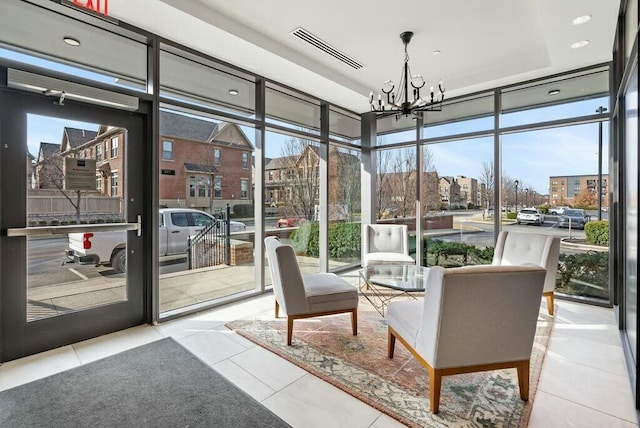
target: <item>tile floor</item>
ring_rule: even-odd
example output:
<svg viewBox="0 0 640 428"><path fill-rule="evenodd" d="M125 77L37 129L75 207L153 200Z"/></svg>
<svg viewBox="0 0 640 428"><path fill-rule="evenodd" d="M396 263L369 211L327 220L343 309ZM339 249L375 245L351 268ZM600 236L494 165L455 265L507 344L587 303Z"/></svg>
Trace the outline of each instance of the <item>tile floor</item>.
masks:
<svg viewBox="0 0 640 428"><path fill-rule="evenodd" d="M83 364L168 336L172 337L294 427L366 427L387 428L404 426L394 420L312 375L226 329L224 322L272 310L273 296L263 296L156 326L140 326L0 365L0 391ZM545 359L530 421L529 427L635 427L638 423L618 332L612 310L567 302L557 301L557 313L547 355Z"/></svg>

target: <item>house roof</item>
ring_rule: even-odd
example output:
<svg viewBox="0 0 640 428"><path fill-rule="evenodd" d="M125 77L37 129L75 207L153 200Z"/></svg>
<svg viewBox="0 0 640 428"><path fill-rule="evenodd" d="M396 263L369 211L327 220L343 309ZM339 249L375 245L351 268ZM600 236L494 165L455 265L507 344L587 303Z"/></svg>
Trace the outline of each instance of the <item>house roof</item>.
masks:
<svg viewBox="0 0 640 428"><path fill-rule="evenodd" d="M164 137L171 137L200 142L209 142L210 138L216 129L218 124L211 122L187 116L164 111L160 111L160 135Z"/></svg>
<svg viewBox="0 0 640 428"><path fill-rule="evenodd" d="M89 130L65 127L63 133L63 145L65 150L74 149L89 141L95 139L98 134L96 131L89 131ZM67 143L65 146L65 142Z"/></svg>
<svg viewBox="0 0 640 428"><path fill-rule="evenodd" d="M60 152L61 144L49 143L45 142L41 142L38 153L38 161L40 161L51 158L51 157Z"/></svg>

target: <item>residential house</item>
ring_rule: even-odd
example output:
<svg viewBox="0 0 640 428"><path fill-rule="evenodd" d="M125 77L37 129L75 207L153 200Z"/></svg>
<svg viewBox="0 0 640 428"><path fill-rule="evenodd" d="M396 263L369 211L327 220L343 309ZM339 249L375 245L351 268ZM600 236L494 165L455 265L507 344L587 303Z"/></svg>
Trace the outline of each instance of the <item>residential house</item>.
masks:
<svg viewBox="0 0 640 428"><path fill-rule="evenodd" d="M442 209L455 209L460 207L464 203L461 198L460 186L455 178L451 176L444 176L439 178L439 190L441 198L442 205Z"/></svg>
<svg viewBox="0 0 640 428"><path fill-rule="evenodd" d="M63 175L62 168L62 158L60 155L61 144L41 142L39 147L38 154L34 167L34 188L39 189L52 189L61 188Z"/></svg>
<svg viewBox="0 0 640 428"><path fill-rule="evenodd" d="M461 201L466 207L471 208L479 208L482 204L482 194L481 194L477 179L464 176L457 176L456 179L457 182L460 187L460 195Z"/></svg>

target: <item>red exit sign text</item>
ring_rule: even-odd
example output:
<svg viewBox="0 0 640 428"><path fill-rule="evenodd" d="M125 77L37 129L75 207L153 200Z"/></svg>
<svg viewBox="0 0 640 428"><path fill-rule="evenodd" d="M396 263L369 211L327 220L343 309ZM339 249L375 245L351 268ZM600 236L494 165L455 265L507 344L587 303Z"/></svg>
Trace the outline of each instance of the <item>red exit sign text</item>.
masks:
<svg viewBox="0 0 640 428"><path fill-rule="evenodd" d="M107 16L109 16L108 5L108 0L73 0L73 4L77 6L88 10L97 13Z"/></svg>

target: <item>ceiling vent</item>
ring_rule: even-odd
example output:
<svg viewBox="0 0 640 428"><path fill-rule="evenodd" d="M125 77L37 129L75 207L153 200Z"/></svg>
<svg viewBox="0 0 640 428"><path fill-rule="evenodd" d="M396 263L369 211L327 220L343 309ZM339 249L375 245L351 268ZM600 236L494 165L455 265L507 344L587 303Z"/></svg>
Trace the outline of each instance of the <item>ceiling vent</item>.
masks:
<svg viewBox="0 0 640 428"><path fill-rule="evenodd" d="M327 54L356 70L364 67L365 66L347 55L328 44L313 34L302 28L298 27L290 33L292 35L311 45L316 48L321 50Z"/></svg>

